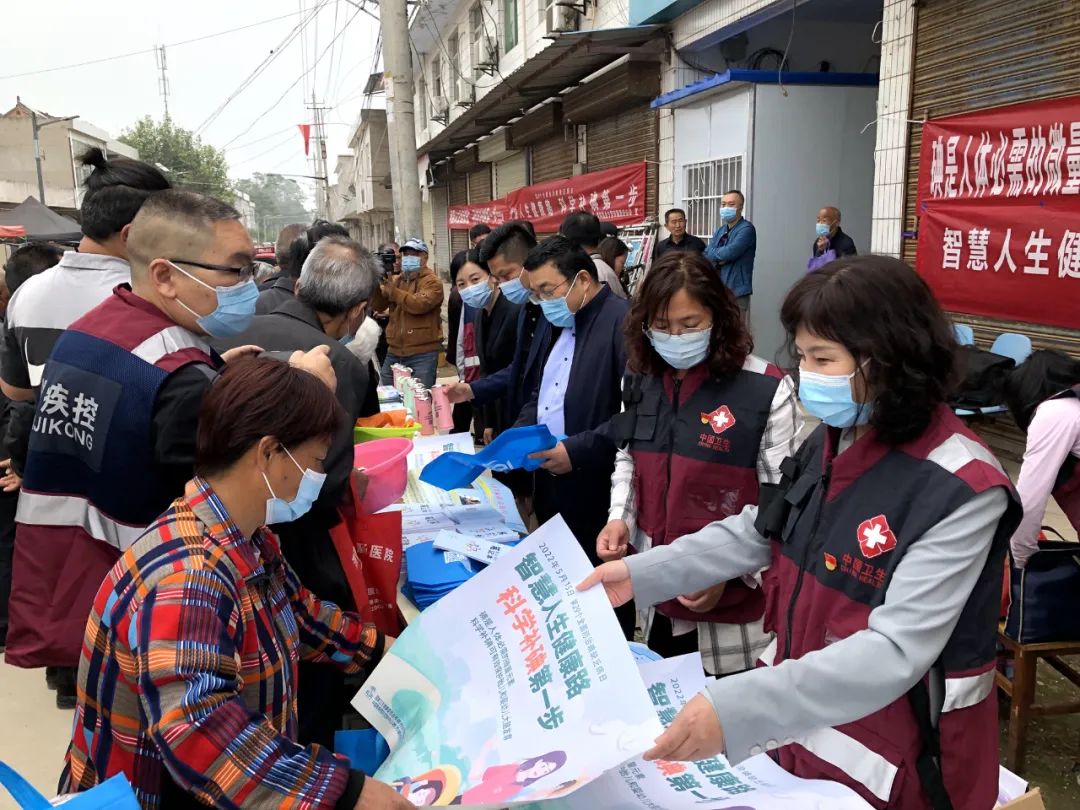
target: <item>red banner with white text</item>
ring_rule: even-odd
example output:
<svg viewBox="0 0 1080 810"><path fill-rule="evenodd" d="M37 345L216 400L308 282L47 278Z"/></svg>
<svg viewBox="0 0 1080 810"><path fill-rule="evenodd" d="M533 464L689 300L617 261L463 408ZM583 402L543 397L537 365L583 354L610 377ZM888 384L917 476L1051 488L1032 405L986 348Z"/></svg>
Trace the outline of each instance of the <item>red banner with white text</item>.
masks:
<svg viewBox="0 0 1080 810"><path fill-rule="evenodd" d="M645 218L646 163L642 162L528 186L510 193L500 200L474 205L455 205L449 207L448 222L450 229L467 229L480 222L494 227L508 220L523 219L531 221L537 233L556 232L568 213L585 210L595 214L603 221L625 226L640 224Z"/></svg>
<svg viewBox="0 0 1080 810"><path fill-rule="evenodd" d="M925 122L923 129L918 188L919 225L917 267L946 309L991 317L1080 329L1080 96L1049 101L1026 103Z"/></svg>

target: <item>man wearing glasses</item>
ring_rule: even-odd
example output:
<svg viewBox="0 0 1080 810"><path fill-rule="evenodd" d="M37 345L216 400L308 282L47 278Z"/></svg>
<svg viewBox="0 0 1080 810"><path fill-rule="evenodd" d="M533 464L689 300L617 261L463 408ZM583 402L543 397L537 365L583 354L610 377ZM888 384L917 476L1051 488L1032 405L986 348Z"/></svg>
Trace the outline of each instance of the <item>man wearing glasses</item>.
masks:
<svg viewBox="0 0 1080 810"><path fill-rule="evenodd" d="M691 251L703 254L707 246L703 240L687 232L687 220L684 209L674 208L667 211L665 215L665 226L669 233L669 237L657 243L653 256L653 262L669 251Z"/></svg>
<svg viewBox="0 0 1080 810"><path fill-rule="evenodd" d="M216 356L204 339L238 334L250 325L259 293L252 278L254 247L234 208L202 194L167 189L152 196L142 205L125 238L132 284L119 284L103 302L70 325L57 340L43 371L18 511L7 662L19 666L69 666L78 661L86 620L97 588L117 558L182 491L193 472L197 420L202 398L214 381L220 364L258 350L247 345ZM291 360L334 384L325 346Z"/></svg>

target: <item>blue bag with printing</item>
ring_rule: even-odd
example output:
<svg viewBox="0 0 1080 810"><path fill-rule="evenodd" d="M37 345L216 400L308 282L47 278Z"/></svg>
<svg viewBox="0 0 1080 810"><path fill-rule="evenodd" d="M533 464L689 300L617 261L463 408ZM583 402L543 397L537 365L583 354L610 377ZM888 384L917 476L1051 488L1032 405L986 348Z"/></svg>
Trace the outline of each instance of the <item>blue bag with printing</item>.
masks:
<svg viewBox="0 0 1080 810"><path fill-rule="evenodd" d="M130 785L123 774L118 774L93 788L64 798L61 803L65 810L142 810ZM14 799L17 806L23 810L50 810L54 805L25 779L4 762L0 761L0 783Z"/></svg>

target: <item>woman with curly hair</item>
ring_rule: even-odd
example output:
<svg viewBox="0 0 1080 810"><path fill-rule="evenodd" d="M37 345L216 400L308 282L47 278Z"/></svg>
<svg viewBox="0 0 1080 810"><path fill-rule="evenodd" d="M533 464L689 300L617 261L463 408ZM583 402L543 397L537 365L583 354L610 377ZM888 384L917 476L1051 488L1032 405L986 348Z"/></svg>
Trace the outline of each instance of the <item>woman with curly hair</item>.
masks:
<svg viewBox="0 0 1080 810"><path fill-rule="evenodd" d="M659 259L644 280L627 321L626 337L630 374L624 384L628 406L615 422L619 446L608 523L596 541L600 560L621 560L631 546L638 551L665 545L758 502L759 485L779 482L781 461L794 453L801 424L793 381L774 366L751 354L752 342L736 302L709 263L699 253L673 252ZM667 657L701 652L704 668L712 676L749 670L772 638L763 628L764 598L757 579L749 576L682 593L646 613L645 637L651 649Z"/></svg>
<svg viewBox="0 0 1080 810"><path fill-rule="evenodd" d="M839 259L796 283L785 300L780 318L800 358L799 398L822 423L783 468L783 480L762 502L657 549L600 566L580 587L602 583L612 603L653 604L770 566L764 576L765 628L777 634L756 670L715 681L687 704L645 758L673 761L702 759L723 752L733 764L766 750L785 768L799 777L833 779L854 788L873 808L989 810L997 799L998 731L994 678L997 623L1005 549L1022 513L1009 480L986 446L946 406L954 368L954 341L949 324L924 281L898 259L870 256Z"/></svg>

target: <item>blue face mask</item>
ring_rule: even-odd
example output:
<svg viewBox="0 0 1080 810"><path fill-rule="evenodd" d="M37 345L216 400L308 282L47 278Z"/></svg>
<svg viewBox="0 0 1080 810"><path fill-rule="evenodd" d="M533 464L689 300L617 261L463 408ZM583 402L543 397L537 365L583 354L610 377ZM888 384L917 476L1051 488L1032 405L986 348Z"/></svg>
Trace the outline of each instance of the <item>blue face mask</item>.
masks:
<svg viewBox="0 0 1080 810"><path fill-rule="evenodd" d="M489 301L493 292L491 287L488 282L480 282L475 284L459 289L459 293L464 303L469 306L475 309L482 309Z"/></svg>
<svg viewBox="0 0 1080 810"><path fill-rule="evenodd" d="M847 375L827 375L806 371L800 371L798 395L807 412L816 417L829 426L840 428L847 428L868 423L873 409L872 404L854 402L851 385L854 373Z"/></svg>
<svg viewBox="0 0 1080 810"><path fill-rule="evenodd" d="M509 281L500 283L500 289L503 295L513 304L523 304L530 296L529 292L523 285L519 277Z"/></svg>
<svg viewBox="0 0 1080 810"><path fill-rule="evenodd" d="M734 221L737 212L735 207L720 207L720 218L722 222L727 223Z"/></svg>
<svg viewBox="0 0 1080 810"><path fill-rule="evenodd" d="M566 296L550 300L541 300L540 305L547 320L554 326L564 328L573 326L575 315L569 308L567 298L576 283L576 280L571 284Z"/></svg>
<svg viewBox="0 0 1080 810"><path fill-rule="evenodd" d="M817 236L822 237L828 236L831 230L831 226L826 223L816 223L816 232Z"/></svg>
<svg viewBox="0 0 1080 810"><path fill-rule="evenodd" d="M404 274L417 273L420 271L421 265L420 257L412 255L403 255L401 259L401 267Z"/></svg>
<svg viewBox="0 0 1080 810"><path fill-rule="evenodd" d="M259 289L252 278L228 287L212 287L176 265L169 262L172 267L203 286L214 291L217 299L217 304L214 310L206 315L200 315L177 298L177 302L195 317L197 324L206 334L215 337L228 337L238 335L247 329L255 314L256 303L259 296Z"/></svg>
<svg viewBox="0 0 1080 810"><path fill-rule="evenodd" d="M655 329L648 330L649 340L661 358L673 368L683 370L692 368L707 358L711 336L711 328L701 330L675 335Z"/></svg>
<svg viewBox="0 0 1080 810"><path fill-rule="evenodd" d="M319 495L326 477L324 473L317 473L313 470L301 468L287 448L283 448L288 456L303 474L296 496L290 502L276 497L264 472L263 476L271 496L266 503L266 525L273 525L292 522L309 511Z"/></svg>

